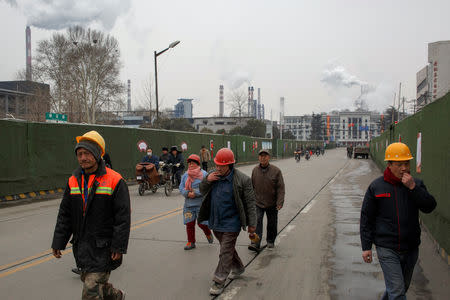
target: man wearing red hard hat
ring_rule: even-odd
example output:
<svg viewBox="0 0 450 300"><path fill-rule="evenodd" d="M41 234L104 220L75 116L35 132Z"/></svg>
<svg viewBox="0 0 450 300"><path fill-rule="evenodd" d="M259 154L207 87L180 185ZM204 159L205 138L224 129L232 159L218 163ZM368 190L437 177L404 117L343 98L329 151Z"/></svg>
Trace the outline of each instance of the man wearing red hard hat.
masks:
<svg viewBox="0 0 450 300"><path fill-rule="evenodd" d="M223 291L225 282L227 278L234 279L240 276L246 270L235 249L237 237L242 229L254 234L256 227L256 217L255 196L252 185L251 179L246 175L234 168L235 161L233 152L227 148L223 148L218 151L214 160L216 166L216 170L209 174L203 180L200 185L200 192L205 196L198 217L198 222L208 221L209 225L220 244L220 253L218 265L215 271L213 279L213 283L210 289L210 295L220 295Z"/></svg>

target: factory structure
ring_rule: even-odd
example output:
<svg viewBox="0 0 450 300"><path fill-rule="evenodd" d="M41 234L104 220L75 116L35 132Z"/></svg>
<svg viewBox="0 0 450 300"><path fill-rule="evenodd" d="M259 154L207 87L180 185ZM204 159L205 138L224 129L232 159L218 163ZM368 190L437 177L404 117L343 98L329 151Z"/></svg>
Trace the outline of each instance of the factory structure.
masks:
<svg viewBox="0 0 450 300"><path fill-rule="evenodd" d="M25 32L25 36L26 54L25 59L26 69L25 80L11 81L0 81L0 118L20 119L34 121L45 121L45 113L50 110L50 85L32 81L32 72L31 39L31 30L29 26L27 26Z"/></svg>
<svg viewBox="0 0 450 300"><path fill-rule="evenodd" d="M439 41L428 44L428 64L416 73L416 89L417 87L416 102L417 110L421 110L426 105L446 95L450 90L450 41Z"/></svg>

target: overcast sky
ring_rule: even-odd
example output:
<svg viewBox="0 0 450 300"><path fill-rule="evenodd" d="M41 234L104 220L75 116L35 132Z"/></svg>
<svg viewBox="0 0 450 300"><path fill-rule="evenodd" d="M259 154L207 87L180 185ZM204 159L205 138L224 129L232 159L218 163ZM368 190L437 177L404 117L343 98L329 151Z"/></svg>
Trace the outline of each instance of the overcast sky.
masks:
<svg viewBox="0 0 450 300"><path fill-rule="evenodd" d="M450 0L376 0L277 0L230 0L226 1L204 0L174 0L168 1L135 0L0 0L0 21L1 57L0 80L14 80L17 71L25 67L25 25L31 24L33 48L37 42L70 25L79 24L106 31L118 39L121 49L123 68L121 74L122 80L132 79L132 106L136 108L142 98L142 86L149 77L154 78L153 50L161 51L176 39L182 41L178 46L158 57L158 76L161 107L173 107L178 98L194 98L194 116L218 115L219 84L224 84L225 101L233 88L247 89L249 84L261 90L261 97L266 109L266 119L273 110L273 119L279 119L279 97L285 97L285 115L300 115L315 112L328 112L334 109L353 109L353 102L360 95L360 84L369 84L372 90L367 96L369 108L380 111L392 104L394 92L398 92L398 84L402 82L402 94L409 99L415 98L416 74L427 62L427 43L450 38ZM229 114L230 109L226 104L224 113Z"/></svg>

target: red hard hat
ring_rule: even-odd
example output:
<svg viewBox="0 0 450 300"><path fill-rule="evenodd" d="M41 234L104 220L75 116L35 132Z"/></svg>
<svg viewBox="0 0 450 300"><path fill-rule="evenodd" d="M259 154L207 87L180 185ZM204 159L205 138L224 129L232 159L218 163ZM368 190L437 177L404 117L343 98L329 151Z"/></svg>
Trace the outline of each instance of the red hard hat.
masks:
<svg viewBox="0 0 450 300"><path fill-rule="evenodd" d="M187 162L191 161L195 161L196 162L200 165L200 158L199 156L195 154L192 154L188 157Z"/></svg>
<svg viewBox="0 0 450 300"><path fill-rule="evenodd" d="M235 162L234 155L232 151L230 149L226 148L221 148L217 153L214 159L215 164L218 165L225 165L234 164Z"/></svg>

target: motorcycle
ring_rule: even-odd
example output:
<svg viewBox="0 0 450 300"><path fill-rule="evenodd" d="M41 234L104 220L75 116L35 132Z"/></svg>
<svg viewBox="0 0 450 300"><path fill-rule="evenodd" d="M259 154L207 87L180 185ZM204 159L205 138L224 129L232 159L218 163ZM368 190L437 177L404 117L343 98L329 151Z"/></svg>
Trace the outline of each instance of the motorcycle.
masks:
<svg viewBox="0 0 450 300"><path fill-rule="evenodd" d="M317 155L315 156L320 156L320 154L321 154L319 149L317 149L315 153Z"/></svg>
<svg viewBox="0 0 450 300"><path fill-rule="evenodd" d="M310 159L310 154L308 150L305 155L305 159L308 160Z"/></svg>
<svg viewBox="0 0 450 300"><path fill-rule="evenodd" d="M153 194L158 190L159 178L158 173L154 164L150 163L138 163L136 166L136 179L139 185L138 190L139 195L143 197L145 190L151 190Z"/></svg>
<svg viewBox="0 0 450 300"><path fill-rule="evenodd" d="M300 161L301 156L301 152L299 151L295 151L294 153L294 157L297 163L301 162Z"/></svg>

